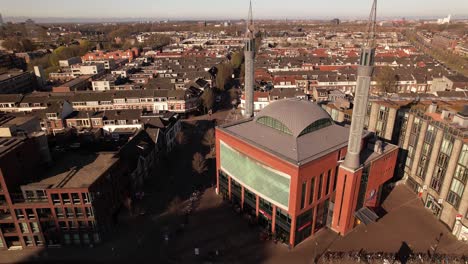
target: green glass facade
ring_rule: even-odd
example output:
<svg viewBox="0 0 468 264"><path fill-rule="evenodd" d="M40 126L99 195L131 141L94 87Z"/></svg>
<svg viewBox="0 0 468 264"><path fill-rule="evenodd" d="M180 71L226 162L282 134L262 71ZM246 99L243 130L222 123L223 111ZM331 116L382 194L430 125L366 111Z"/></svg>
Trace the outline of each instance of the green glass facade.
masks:
<svg viewBox="0 0 468 264"><path fill-rule="evenodd" d="M277 171L260 163L241 153L233 149L223 142L220 143L220 161L221 169L234 179L248 188L252 189L261 196L282 207L288 209L289 205L290 185L290 176L286 174Z"/></svg>

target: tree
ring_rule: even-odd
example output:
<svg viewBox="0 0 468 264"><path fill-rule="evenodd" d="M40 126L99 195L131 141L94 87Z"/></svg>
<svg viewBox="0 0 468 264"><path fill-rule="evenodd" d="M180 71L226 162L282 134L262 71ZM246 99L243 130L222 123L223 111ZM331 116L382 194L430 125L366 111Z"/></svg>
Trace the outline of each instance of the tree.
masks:
<svg viewBox="0 0 468 264"><path fill-rule="evenodd" d="M229 92L230 101L232 105L237 105L239 98L239 94L237 89L233 87L233 88L230 89Z"/></svg>
<svg viewBox="0 0 468 264"><path fill-rule="evenodd" d="M192 162L192 167L195 172L199 175L203 175L208 169L205 158L200 152L198 152L194 154Z"/></svg>
<svg viewBox="0 0 468 264"><path fill-rule="evenodd" d="M3 48L8 49L6 50L18 51L18 48L20 48L20 44L18 40L14 38L8 38L4 40L2 44Z"/></svg>
<svg viewBox="0 0 468 264"><path fill-rule="evenodd" d="M391 67L387 66L381 68L378 72L376 76L377 85L379 89L379 92L384 93L393 93L397 92L397 83L398 79L394 71Z"/></svg>
<svg viewBox="0 0 468 264"><path fill-rule="evenodd" d="M231 64L234 69L238 69L242 66L241 65L243 62L244 57L242 52L238 51L238 52L233 53L231 57Z"/></svg>
<svg viewBox="0 0 468 264"><path fill-rule="evenodd" d="M212 89L210 88L206 88L208 89L205 89L201 97L202 102L205 110L205 113L213 108L214 104L214 93Z"/></svg>
<svg viewBox="0 0 468 264"><path fill-rule="evenodd" d="M176 142L180 145L182 145L186 143L186 137L183 131L179 131L176 135Z"/></svg>
<svg viewBox="0 0 468 264"><path fill-rule="evenodd" d="M20 44L24 52L25 51L31 51L35 50L35 46L31 40L24 38L20 40Z"/></svg>
<svg viewBox="0 0 468 264"><path fill-rule="evenodd" d="M203 138L202 143L204 145L209 147L210 149L210 156L213 156L215 148L216 139L215 135L215 131L214 128L209 128L211 129L207 130Z"/></svg>
<svg viewBox="0 0 468 264"><path fill-rule="evenodd" d="M171 42L171 40L169 36L160 34L152 34L146 41L145 39L145 44L155 49L158 49L165 46L170 44Z"/></svg>
<svg viewBox="0 0 468 264"><path fill-rule="evenodd" d="M216 76L216 84L217 88L221 90L225 90L227 84L231 82L231 78L233 73L233 69L231 64L229 63L222 63L217 66L218 70Z"/></svg>

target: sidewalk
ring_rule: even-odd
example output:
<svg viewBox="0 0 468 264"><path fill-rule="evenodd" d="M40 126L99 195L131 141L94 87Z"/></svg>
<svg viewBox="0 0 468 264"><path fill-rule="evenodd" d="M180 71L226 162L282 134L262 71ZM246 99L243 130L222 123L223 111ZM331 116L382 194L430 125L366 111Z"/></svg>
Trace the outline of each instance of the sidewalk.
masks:
<svg viewBox="0 0 468 264"><path fill-rule="evenodd" d="M456 240L447 227L442 224L438 219L427 210L423 206L419 198L404 185L400 185L395 187L383 205L388 214L377 222L367 226L363 225L359 226L345 237L339 237L330 249L333 251L358 251L363 249L369 252L396 252L405 241L414 252L427 252L432 246L436 246L437 242L436 239L442 234L441 239L437 248L437 252L443 254L468 254L468 244Z"/></svg>

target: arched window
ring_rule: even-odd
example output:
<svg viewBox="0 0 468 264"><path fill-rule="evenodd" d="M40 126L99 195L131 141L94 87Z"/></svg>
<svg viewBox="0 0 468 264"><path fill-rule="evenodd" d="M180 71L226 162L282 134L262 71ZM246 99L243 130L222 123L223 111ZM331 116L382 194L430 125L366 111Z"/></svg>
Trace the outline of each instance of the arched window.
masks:
<svg viewBox="0 0 468 264"><path fill-rule="evenodd" d="M332 125L332 123L330 119L329 118L325 118L316 121L304 129L299 135L299 137L303 135L307 134L325 127Z"/></svg>
<svg viewBox="0 0 468 264"><path fill-rule="evenodd" d="M289 129L288 127L278 120L274 118L266 116L262 116L264 117L259 117L256 122L263 125L270 127L274 129L282 132L289 135L292 135L292 133Z"/></svg>

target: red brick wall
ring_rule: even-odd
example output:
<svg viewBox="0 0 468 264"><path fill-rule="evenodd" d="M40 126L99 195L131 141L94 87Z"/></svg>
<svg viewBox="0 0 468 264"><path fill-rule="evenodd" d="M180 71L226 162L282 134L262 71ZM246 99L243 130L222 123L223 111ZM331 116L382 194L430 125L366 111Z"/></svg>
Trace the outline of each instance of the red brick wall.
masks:
<svg viewBox="0 0 468 264"><path fill-rule="evenodd" d="M371 207L375 207L379 206L379 189L382 185L393 177L395 167L398 154L398 149L396 149L377 160L372 162L369 173L368 182L366 193L366 201L365 205ZM376 191L373 199L369 199L372 191Z"/></svg>

